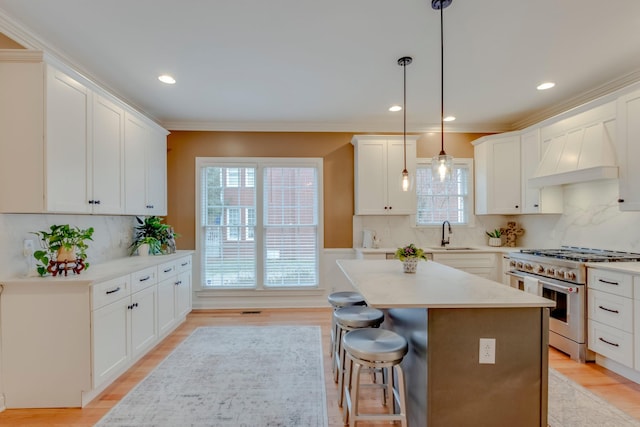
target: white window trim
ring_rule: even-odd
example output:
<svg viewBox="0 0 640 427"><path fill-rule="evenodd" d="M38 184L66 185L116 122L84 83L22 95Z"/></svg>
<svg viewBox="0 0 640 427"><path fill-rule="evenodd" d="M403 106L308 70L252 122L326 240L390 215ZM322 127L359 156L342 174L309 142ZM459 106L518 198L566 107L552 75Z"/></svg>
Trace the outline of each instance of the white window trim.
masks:
<svg viewBox="0 0 640 427"><path fill-rule="evenodd" d="M473 158L454 158L454 165L466 166L469 170L468 184L469 186L469 197L468 197L470 209L468 216L469 220L467 224L456 224L455 227L475 227L475 206L474 191L475 193L474 179ZM416 214L412 214L410 220L413 228L423 228L425 229L440 228L442 224L424 225L418 225L416 222ZM431 167L432 158L416 158L416 167Z"/></svg>
<svg viewBox="0 0 640 427"><path fill-rule="evenodd" d="M324 292L322 285L322 255L324 244L323 162L323 158L282 158L248 157L235 158L229 157L196 157L195 180L196 192L196 251L198 255L193 258L193 290L200 297L205 297L209 295L242 296L258 293L265 296L269 295L286 293L290 295L315 294ZM288 167L292 166L305 167L315 167L317 171L318 214L317 258L316 263L317 269L318 286L305 288L268 288L262 285L256 288L246 289L218 289L202 286L202 270L203 244L200 230L202 222L202 195L201 180L203 167L224 165L226 167L255 167L257 163L266 164L271 167ZM256 233L257 245L263 246L262 233ZM261 215L256 215L256 228L262 227ZM258 258L256 268L263 269L263 260ZM255 186L262 185L262 178L257 176ZM257 203L262 204L262 198L258 197Z"/></svg>

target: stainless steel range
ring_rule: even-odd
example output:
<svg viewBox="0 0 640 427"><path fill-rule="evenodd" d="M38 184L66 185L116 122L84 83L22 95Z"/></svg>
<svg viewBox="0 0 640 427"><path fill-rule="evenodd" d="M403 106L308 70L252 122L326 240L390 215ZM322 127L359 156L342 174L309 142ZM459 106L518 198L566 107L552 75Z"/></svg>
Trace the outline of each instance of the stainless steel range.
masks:
<svg viewBox="0 0 640 427"><path fill-rule="evenodd" d="M509 252L509 270L507 274L511 277L510 282L511 286L529 292L535 293L556 302L556 307L550 311L550 325L549 344L554 347L570 355L574 359L582 362L594 360L594 354L587 349L587 326L586 293L587 275L585 262L605 262L640 261L640 254L632 253L564 246L559 249L524 249L519 252Z"/></svg>

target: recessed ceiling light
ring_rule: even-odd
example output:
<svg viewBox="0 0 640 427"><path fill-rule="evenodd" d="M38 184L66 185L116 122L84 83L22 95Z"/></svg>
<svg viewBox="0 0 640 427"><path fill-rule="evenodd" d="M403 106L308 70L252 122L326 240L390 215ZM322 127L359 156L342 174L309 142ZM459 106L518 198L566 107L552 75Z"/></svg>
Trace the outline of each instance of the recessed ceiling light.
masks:
<svg viewBox="0 0 640 427"><path fill-rule="evenodd" d="M555 83L551 82L544 82L537 86L537 90L544 90L549 89L555 86Z"/></svg>
<svg viewBox="0 0 640 427"><path fill-rule="evenodd" d="M398 105L394 105L389 108L389 111L394 112L401 111L402 109L402 107Z"/></svg>
<svg viewBox="0 0 640 427"><path fill-rule="evenodd" d="M168 84L175 84L176 82L176 81L172 76L168 75L161 75L157 78L162 82Z"/></svg>
<svg viewBox="0 0 640 427"><path fill-rule="evenodd" d="M447 122L452 121L453 121L457 118L453 116L447 116L443 118L443 121Z"/></svg>

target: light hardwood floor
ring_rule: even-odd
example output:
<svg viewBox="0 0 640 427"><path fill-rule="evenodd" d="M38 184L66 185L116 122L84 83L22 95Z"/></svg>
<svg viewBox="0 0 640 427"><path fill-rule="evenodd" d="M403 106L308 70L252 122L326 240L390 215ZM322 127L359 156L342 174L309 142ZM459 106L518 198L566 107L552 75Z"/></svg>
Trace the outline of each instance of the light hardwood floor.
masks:
<svg viewBox="0 0 640 427"><path fill-rule="evenodd" d="M193 311L181 326L116 381L96 399L83 409L76 408L64 409L31 409L27 410L11 409L0 413L0 426L92 426L150 372L181 342L196 328L202 326L245 325L318 325L322 328L324 355L328 354L327 348L330 332L331 309L271 309L248 313L233 310ZM622 410L640 420L640 385L626 379L592 363L586 364L576 363L560 352L550 349L549 354L550 366L607 400ZM338 427L343 425L341 411L336 404L337 396L337 387L332 379L330 361L327 355L324 366L327 395L329 427ZM367 427L367 423L358 423L362 427Z"/></svg>

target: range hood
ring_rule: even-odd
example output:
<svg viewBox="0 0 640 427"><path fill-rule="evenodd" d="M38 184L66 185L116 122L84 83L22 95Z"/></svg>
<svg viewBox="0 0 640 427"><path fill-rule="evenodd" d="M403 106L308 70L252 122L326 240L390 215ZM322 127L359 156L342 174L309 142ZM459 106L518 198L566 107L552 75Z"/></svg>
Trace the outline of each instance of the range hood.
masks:
<svg viewBox="0 0 640 427"><path fill-rule="evenodd" d="M614 122L600 122L570 131L551 139L548 143L546 150L533 177L528 180L529 187L537 188L606 179L613 179L618 178L618 170L615 153L610 134L613 130Z"/></svg>

